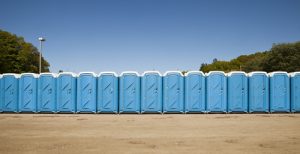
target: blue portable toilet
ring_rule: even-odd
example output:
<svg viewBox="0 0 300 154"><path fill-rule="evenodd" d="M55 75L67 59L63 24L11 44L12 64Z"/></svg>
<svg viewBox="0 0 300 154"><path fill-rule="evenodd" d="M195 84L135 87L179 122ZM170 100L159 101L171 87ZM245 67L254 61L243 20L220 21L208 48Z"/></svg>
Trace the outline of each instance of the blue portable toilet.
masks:
<svg viewBox="0 0 300 154"><path fill-rule="evenodd" d="M97 105L96 101L97 91L96 92L97 86L97 76L95 73L91 72L83 72L79 73L77 81L77 113L96 113L96 109Z"/></svg>
<svg viewBox="0 0 300 154"><path fill-rule="evenodd" d="M37 110L37 85L38 75L33 73L23 73L20 75L19 84L19 112L36 112Z"/></svg>
<svg viewBox="0 0 300 154"><path fill-rule="evenodd" d="M145 71L142 76L141 81L141 113L162 113L162 75L157 71Z"/></svg>
<svg viewBox="0 0 300 154"><path fill-rule="evenodd" d="M3 100L3 95L4 91L3 93L2 82L2 76L0 73L0 112L3 112L3 106L2 108Z"/></svg>
<svg viewBox="0 0 300 154"><path fill-rule="evenodd" d="M257 71L256 72L252 72L248 74L249 86L249 111L250 113L255 112L269 112L269 80L267 72Z"/></svg>
<svg viewBox="0 0 300 154"><path fill-rule="evenodd" d="M18 82L19 76L18 74L8 73L7 74L3 74L2 79L2 97L3 97L2 101L3 101L1 105L2 105L2 108L3 112L18 112L18 87L19 89Z"/></svg>
<svg viewBox="0 0 300 154"><path fill-rule="evenodd" d="M290 112L290 81L289 76L287 72L278 72L280 71L276 72L269 73L270 79L270 112Z"/></svg>
<svg viewBox="0 0 300 154"><path fill-rule="evenodd" d="M183 113L184 111L184 78L181 72L179 71L168 71L164 74L163 81L163 112L166 113Z"/></svg>
<svg viewBox="0 0 300 154"><path fill-rule="evenodd" d="M77 75L73 73L69 72L61 72L63 73L59 73L57 80L57 112L60 113L75 113L76 111L76 79Z"/></svg>
<svg viewBox="0 0 300 154"><path fill-rule="evenodd" d="M300 72L294 72L290 74L291 80L291 111L294 112L300 112Z"/></svg>
<svg viewBox="0 0 300 154"><path fill-rule="evenodd" d="M56 91L57 87L56 86L56 82L57 74L53 73L42 73L39 75L38 84L38 112L51 112L55 113L57 110L56 95Z"/></svg>
<svg viewBox="0 0 300 154"><path fill-rule="evenodd" d="M120 94L119 109L119 113L140 113L140 104L141 106L140 99L140 77L138 73L133 71L125 71L127 72L122 72L120 78Z"/></svg>
<svg viewBox="0 0 300 154"><path fill-rule="evenodd" d="M118 87L119 83L118 82L118 75L114 72L102 72L99 74L97 88L98 89L97 96L97 112L100 113L118 113L118 96L119 92Z"/></svg>
<svg viewBox="0 0 300 154"><path fill-rule="evenodd" d="M228 101L228 112L243 112L247 113L248 111L248 78L246 73L241 71L233 71L227 74L227 83L228 91L227 89L228 94L227 99L228 97L227 103Z"/></svg>
<svg viewBox="0 0 300 154"><path fill-rule="evenodd" d="M217 112L222 112L226 113L227 111L227 81L226 74L222 71L212 71L206 74L206 81L207 95L206 100L207 98L206 111L209 112L214 112L219 113Z"/></svg>
<svg viewBox="0 0 300 154"><path fill-rule="evenodd" d="M199 71L189 71L189 72L185 74L185 111L186 113L199 112L205 112L205 99L206 95L205 80L205 76L203 72Z"/></svg>

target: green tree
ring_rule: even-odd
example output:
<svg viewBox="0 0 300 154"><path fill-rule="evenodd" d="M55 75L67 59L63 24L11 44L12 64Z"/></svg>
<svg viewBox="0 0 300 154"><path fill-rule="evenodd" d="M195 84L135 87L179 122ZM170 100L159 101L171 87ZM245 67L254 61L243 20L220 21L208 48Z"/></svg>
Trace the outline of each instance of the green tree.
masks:
<svg viewBox="0 0 300 154"><path fill-rule="evenodd" d="M266 72L277 71L285 71L289 72L300 71L300 42L295 42L297 43L277 44L273 45L273 46L268 54L267 59L266 57L262 64L263 66L263 70L268 71Z"/></svg>
<svg viewBox="0 0 300 154"><path fill-rule="evenodd" d="M35 47L30 43L25 42L23 38L2 30L0 30L0 73L20 73L29 72L38 73L39 63L39 53L36 47ZM49 64L42 56L42 71L45 72L49 72Z"/></svg>
<svg viewBox="0 0 300 154"><path fill-rule="evenodd" d="M215 58L211 64L201 64L200 69L201 71L206 72L217 70L224 71L226 72L239 70L247 72L256 71L264 71L268 72L277 71L285 71L289 72L300 71L300 42L294 42L296 43L274 44L273 46L269 51L257 52L253 54L247 55L242 55L236 58L229 61L220 61Z"/></svg>

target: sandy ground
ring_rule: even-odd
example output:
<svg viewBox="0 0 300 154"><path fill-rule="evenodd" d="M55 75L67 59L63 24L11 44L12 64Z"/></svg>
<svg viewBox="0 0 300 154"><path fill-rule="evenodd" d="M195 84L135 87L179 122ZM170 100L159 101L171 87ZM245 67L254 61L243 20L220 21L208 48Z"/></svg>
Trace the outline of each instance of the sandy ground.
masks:
<svg viewBox="0 0 300 154"><path fill-rule="evenodd" d="M300 114L194 114L140 115L117 115L71 114L67 115L57 114L0 114L0 153L80 153L78 154L87 153L300 153Z"/></svg>

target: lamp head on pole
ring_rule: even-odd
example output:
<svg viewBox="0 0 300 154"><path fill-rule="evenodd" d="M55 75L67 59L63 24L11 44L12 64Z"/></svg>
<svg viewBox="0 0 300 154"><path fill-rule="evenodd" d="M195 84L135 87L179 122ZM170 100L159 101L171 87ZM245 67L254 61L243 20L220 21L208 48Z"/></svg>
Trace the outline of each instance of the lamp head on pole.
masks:
<svg viewBox="0 0 300 154"><path fill-rule="evenodd" d="M46 39L42 37L37 38L40 40L38 41L44 42L42 41L46 41Z"/></svg>

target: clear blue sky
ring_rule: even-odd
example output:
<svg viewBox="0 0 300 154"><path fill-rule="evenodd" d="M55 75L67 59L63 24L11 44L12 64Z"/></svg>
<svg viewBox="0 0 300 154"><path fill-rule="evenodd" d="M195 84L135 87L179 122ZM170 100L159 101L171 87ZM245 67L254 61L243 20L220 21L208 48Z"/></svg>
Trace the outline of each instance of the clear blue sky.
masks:
<svg viewBox="0 0 300 154"><path fill-rule="evenodd" d="M67 1L59 0L0 0L0 28L24 37L26 41L38 46L38 36L45 36L47 40L45 44L44 55L51 65L50 70L55 73L60 69L77 73L81 71L115 71L119 73L123 71L134 70L140 73L146 70L158 70L162 72L169 70L198 70L201 63L210 62L215 58L222 60L229 60L242 54L247 54L270 49L273 43L294 42L300 40L300 0L209 0L205 1L197 0L100 0L72 0Z"/></svg>

